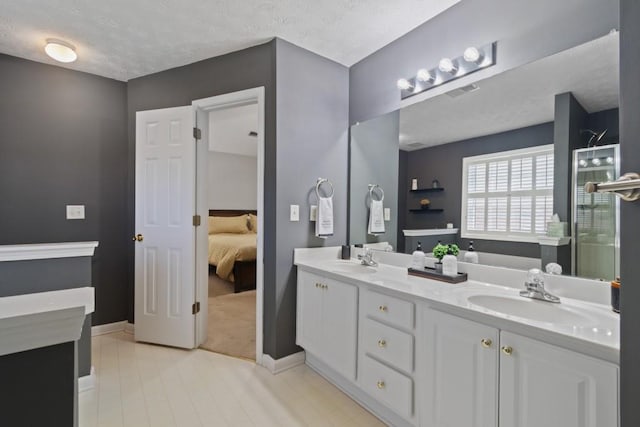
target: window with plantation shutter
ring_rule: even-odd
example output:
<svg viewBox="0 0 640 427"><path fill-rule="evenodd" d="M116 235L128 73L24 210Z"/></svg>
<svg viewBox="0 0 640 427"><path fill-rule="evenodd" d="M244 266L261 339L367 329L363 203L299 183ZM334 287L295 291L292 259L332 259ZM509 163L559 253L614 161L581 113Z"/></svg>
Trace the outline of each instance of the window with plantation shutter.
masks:
<svg viewBox="0 0 640 427"><path fill-rule="evenodd" d="M546 233L546 224L553 213L553 187L554 163L553 144L522 149L463 158L463 178L461 236L467 238L529 242L538 242L537 238Z"/></svg>

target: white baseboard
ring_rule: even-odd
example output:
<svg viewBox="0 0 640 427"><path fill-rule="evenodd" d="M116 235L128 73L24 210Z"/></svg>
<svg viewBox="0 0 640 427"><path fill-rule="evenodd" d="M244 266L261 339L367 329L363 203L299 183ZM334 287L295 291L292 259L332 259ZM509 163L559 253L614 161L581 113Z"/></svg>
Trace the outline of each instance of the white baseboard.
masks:
<svg viewBox="0 0 640 427"><path fill-rule="evenodd" d="M305 363L305 352L301 351L279 359L274 359L267 354L263 354L262 362L263 366L269 370L273 374L277 374L286 370Z"/></svg>
<svg viewBox="0 0 640 427"><path fill-rule="evenodd" d="M91 335L95 336L117 332L123 331L129 333L133 333L134 329L134 325L125 321L116 322L107 324L93 326L91 329Z"/></svg>
<svg viewBox="0 0 640 427"><path fill-rule="evenodd" d="M125 325L124 330L125 333L134 334L135 330L135 325L132 323L128 323L128 321Z"/></svg>
<svg viewBox="0 0 640 427"><path fill-rule="evenodd" d="M94 388L96 381L96 376L95 367L91 365L90 373L89 375L83 376L78 378L78 393L83 392Z"/></svg>

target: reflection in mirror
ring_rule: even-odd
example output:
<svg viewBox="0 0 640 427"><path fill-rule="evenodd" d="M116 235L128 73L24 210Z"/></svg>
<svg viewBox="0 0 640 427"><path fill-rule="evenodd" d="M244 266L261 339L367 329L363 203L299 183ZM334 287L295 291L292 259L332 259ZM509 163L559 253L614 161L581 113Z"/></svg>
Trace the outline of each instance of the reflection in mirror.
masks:
<svg viewBox="0 0 640 427"><path fill-rule="evenodd" d="M457 244L462 248L461 261L472 240L480 263L520 268L543 267L552 262L560 264L564 273L608 280L614 279L619 270L618 200L611 194L584 195L580 187L585 180L601 182L619 177L617 150L618 138L618 33L613 33L585 44L404 108L399 113L399 157L397 181L397 251L411 253L419 240L427 253L438 241ZM377 175L395 167L395 161L385 144L382 155L373 139L380 131L376 126L394 116L388 115L352 127L350 238L352 244L366 242L366 213L353 208L358 205L363 209L366 187ZM391 197L391 188L385 188L385 201ZM369 163L369 158L377 158L378 163Z"/></svg>

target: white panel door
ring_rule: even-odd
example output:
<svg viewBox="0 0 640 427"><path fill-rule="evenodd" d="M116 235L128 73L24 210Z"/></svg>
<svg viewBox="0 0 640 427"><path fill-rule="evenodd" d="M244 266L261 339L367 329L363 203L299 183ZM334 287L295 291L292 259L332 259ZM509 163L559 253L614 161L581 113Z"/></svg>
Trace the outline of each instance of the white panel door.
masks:
<svg viewBox="0 0 640 427"><path fill-rule="evenodd" d="M500 369L500 421L501 426L520 427L614 427L618 425L617 399L618 395L617 367L610 363L551 345L510 333L501 332L501 347L511 349L510 355L501 352Z"/></svg>
<svg viewBox="0 0 640 427"><path fill-rule="evenodd" d="M143 238L135 242L135 340L192 349L195 345L195 318L191 311L195 298L195 229L192 218L195 211L195 146L192 132L194 117L192 106L136 112L136 161L135 232Z"/></svg>
<svg viewBox="0 0 640 427"><path fill-rule="evenodd" d="M426 371L423 410L421 414L421 425L433 427L497 427L498 397L498 330L481 324L433 310L426 311L425 361ZM500 424L506 426L512 426L508 423ZM537 427L546 426L542 424Z"/></svg>

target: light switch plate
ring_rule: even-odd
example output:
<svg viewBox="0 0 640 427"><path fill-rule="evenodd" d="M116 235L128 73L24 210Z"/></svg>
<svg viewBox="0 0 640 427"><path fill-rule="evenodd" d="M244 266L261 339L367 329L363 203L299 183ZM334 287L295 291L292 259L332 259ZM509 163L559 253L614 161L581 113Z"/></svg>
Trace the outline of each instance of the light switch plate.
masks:
<svg viewBox="0 0 640 427"><path fill-rule="evenodd" d="M299 221L299 205L290 205L290 221L294 222Z"/></svg>
<svg viewBox="0 0 640 427"><path fill-rule="evenodd" d="M310 215L309 220L312 221L316 221L317 219L317 205L311 205L310 210Z"/></svg>
<svg viewBox="0 0 640 427"><path fill-rule="evenodd" d="M389 208L384 208L384 221L390 221L391 219L391 209Z"/></svg>
<svg viewBox="0 0 640 427"><path fill-rule="evenodd" d="M66 219L70 220L81 219L79 220L85 219L85 206L83 205L66 205Z"/></svg>

